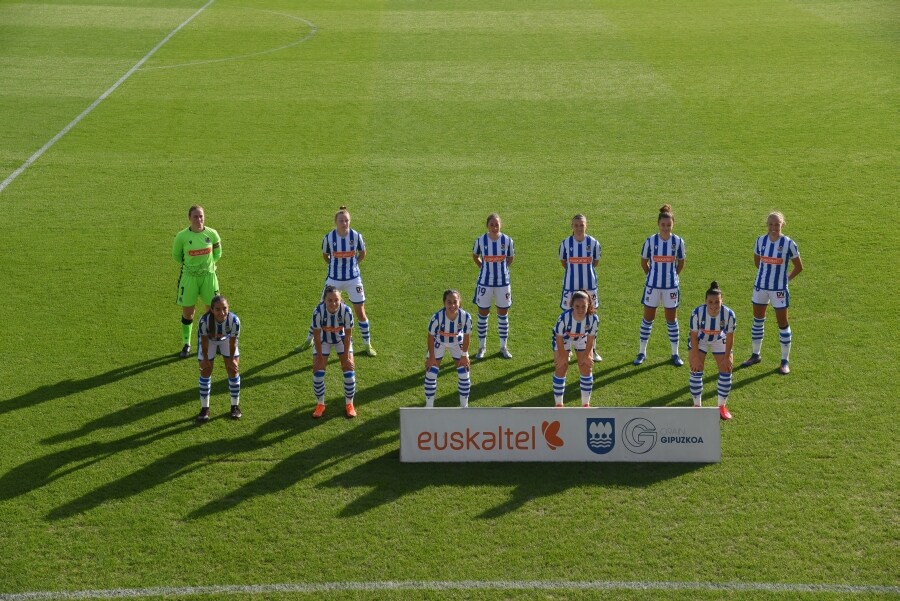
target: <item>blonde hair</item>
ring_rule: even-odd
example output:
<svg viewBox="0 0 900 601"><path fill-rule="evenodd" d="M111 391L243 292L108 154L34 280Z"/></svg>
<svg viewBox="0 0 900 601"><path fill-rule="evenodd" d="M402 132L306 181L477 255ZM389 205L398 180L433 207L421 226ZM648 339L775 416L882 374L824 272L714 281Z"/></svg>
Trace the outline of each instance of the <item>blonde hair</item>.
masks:
<svg viewBox="0 0 900 601"><path fill-rule="evenodd" d="M335 221L342 213L347 215L348 221L351 219L350 214L346 206L342 205L341 205L338 210L334 217Z"/></svg>
<svg viewBox="0 0 900 601"><path fill-rule="evenodd" d="M784 216L782 212L778 211L773 211L767 216L767 220L772 217L776 217L779 221L782 226L786 225L785 217Z"/></svg>

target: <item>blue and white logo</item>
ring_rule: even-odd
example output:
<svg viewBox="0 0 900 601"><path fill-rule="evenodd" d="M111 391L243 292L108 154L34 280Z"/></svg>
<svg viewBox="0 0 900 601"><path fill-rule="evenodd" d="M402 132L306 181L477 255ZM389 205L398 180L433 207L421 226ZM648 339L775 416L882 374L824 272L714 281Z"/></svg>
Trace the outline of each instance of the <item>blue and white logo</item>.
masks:
<svg viewBox="0 0 900 601"><path fill-rule="evenodd" d="M623 429L623 443L626 448L631 451L638 454L643 454L649 452L655 445L657 441L657 432L654 424L650 421L644 418L634 418L627 422Z"/></svg>
<svg viewBox="0 0 900 601"><path fill-rule="evenodd" d="M598 454L607 454L612 450L615 444L615 418L587 418L587 444L590 450Z"/></svg>

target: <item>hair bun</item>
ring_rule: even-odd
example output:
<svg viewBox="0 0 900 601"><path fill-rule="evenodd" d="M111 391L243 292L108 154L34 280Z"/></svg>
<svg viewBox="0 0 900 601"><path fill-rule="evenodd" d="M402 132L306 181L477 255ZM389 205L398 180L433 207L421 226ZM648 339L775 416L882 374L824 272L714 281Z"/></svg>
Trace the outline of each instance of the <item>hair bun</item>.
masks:
<svg viewBox="0 0 900 601"><path fill-rule="evenodd" d="M664 204L659 210L660 213L671 213L672 211L672 207L668 204Z"/></svg>
<svg viewBox="0 0 900 601"><path fill-rule="evenodd" d="M718 289L719 287L719 285L717 281L713 280L710 285L710 289Z"/></svg>
<svg viewBox="0 0 900 601"><path fill-rule="evenodd" d="M339 208L339 211L345 211L347 210L347 206L343 205L342 204Z"/></svg>

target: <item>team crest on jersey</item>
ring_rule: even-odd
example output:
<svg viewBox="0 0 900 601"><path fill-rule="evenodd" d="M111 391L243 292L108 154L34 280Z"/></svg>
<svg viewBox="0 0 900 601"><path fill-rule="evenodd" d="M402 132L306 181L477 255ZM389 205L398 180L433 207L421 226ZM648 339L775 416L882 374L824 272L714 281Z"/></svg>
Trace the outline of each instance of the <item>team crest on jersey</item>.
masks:
<svg viewBox="0 0 900 601"><path fill-rule="evenodd" d="M587 428L587 445L591 451L597 454L607 454L614 448L615 442L615 418L588 418L586 422Z"/></svg>
<svg viewBox="0 0 900 601"><path fill-rule="evenodd" d="M211 239L209 237L205 237L205 241L207 244L211 243Z"/></svg>

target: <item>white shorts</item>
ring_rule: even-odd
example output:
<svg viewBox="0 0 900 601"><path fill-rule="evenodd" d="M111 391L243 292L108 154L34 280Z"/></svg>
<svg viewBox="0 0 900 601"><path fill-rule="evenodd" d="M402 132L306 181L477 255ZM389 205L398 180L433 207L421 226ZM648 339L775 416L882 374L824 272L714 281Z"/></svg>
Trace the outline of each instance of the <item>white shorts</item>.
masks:
<svg viewBox="0 0 900 601"><path fill-rule="evenodd" d="M485 286L477 285L472 302L481 309L489 309L493 301L497 308L508 308L512 305L511 292L511 285L501 286Z"/></svg>
<svg viewBox="0 0 900 601"><path fill-rule="evenodd" d="M767 305L771 302L774 309L783 309L789 307L789 292L787 289L783 290L765 290L754 288L752 299L753 305Z"/></svg>
<svg viewBox="0 0 900 601"><path fill-rule="evenodd" d="M207 360L213 361L218 353L225 357L231 357L230 352L230 339L226 338L226 339L216 341L214 340L209 340L207 350ZM202 345L198 341L198 360L202 360ZM236 341L235 348L234 358L239 358L239 349Z"/></svg>
<svg viewBox="0 0 900 601"><path fill-rule="evenodd" d="M570 309L569 303L572 295L577 291L563 290L562 292L560 305L561 309L566 310ZM598 290L596 289L586 291L590 294L595 309L599 307L599 303Z"/></svg>
<svg viewBox="0 0 900 601"><path fill-rule="evenodd" d="M459 342L452 342L448 343L435 340L434 349L434 354L437 361L440 362L444 356L445 352L449 350L451 356L454 360L458 360L462 358L462 350ZM426 351L426 359L428 358L428 354Z"/></svg>
<svg viewBox="0 0 900 601"><path fill-rule="evenodd" d="M649 286L645 288L642 304L647 307L657 308L661 305L666 309L670 309L677 308L680 303L680 290L676 288L665 289L661 288L654 288Z"/></svg>
<svg viewBox="0 0 900 601"><path fill-rule="evenodd" d="M711 342L705 339L700 339L698 345L698 350L703 353L711 352L715 355L723 355L726 351L726 345L725 340L721 338ZM688 345L688 350L691 351L691 342L689 336Z"/></svg>
<svg viewBox="0 0 900 601"><path fill-rule="evenodd" d="M347 293L350 301L354 304L362 304L365 300L365 296L361 276L348 280L336 280L326 277L325 286L333 286L338 289ZM323 288L323 296L324 294L324 286Z"/></svg>
<svg viewBox="0 0 900 601"><path fill-rule="evenodd" d="M345 350L344 340L334 344L322 341L321 345L322 353L326 357L330 355L331 350L334 349L340 355L344 354ZM314 343L312 349L312 355L317 355ZM352 341L351 341L349 350L350 354L353 354Z"/></svg>
<svg viewBox="0 0 900 601"><path fill-rule="evenodd" d="M567 352L570 351L583 351L587 350L587 336L582 336L576 339L564 339L564 348ZM554 333L554 338L556 335Z"/></svg>

